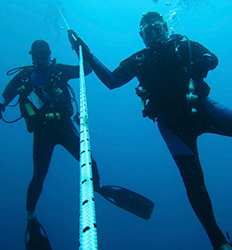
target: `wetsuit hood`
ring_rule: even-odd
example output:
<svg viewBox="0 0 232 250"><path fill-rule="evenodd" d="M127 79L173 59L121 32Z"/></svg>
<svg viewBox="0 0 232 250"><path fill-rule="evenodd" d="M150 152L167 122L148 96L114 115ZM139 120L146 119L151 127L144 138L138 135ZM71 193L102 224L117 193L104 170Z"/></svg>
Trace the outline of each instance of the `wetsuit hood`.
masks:
<svg viewBox="0 0 232 250"><path fill-rule="evenodd" d="M32 61L35 68L42 69L46 68L49 66L50 62L51 51L49 45L46 41L42 40L37 40L32 43L29 53L32 57Z"/></svg>
<svg viewBox="0 0 232 250"><path fill-rule="evenodd" d="M167 24L164 20L162 16L157 12L148 12L142 16L142 18L140 22L140 34L147 48L148 47L152 47L164 42L168 39L168 29Z"/></svg>

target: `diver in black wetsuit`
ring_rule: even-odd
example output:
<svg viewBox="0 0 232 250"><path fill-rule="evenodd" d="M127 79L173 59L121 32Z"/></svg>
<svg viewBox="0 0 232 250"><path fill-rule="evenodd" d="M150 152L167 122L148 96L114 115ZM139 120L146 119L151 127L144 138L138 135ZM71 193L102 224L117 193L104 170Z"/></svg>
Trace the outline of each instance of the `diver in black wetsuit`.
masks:
<svg viewBox="0 0 232 250"><path fill-rule="evenodd" d="M71 118L73 111L72 99L67 82L68 80L79 77L79 66L74 66L59 64L50 60L51 51L47 42L40 40L36 40L32 45L30 53L32 56L33 66L24 67L9 83L3 92L2 97L3 101L1 105L2 111L18 94L20 97L19 102L22 115L25 119L28 131L33 133L33 165L34 167L33 176L28 189L26 206L28 214L28 220L33 218L37 202L41 193L43 184L48 171L49 165L54 148L58 144L63 146L79 161L79 136ZM96 192L99 188L99 178L96 167L96 163L93 159L93 166L95 170L94 184ZM86 66L86 75L92 71Z"/></svg>
<svg viewBox="0 0 232 250"><path fill-rule="evenodd" d="M157 122L159 130L167 145L177 165L184 182L189 200L195 213L206 231L214 249L219 250L227 250L232 249L216 222L209 195L207 191L197 149L197 137L203 133L208 132L232 136L232 111L224 108L220 106L208 98L210 88L204 81L208 71L214 69L218 63L217 57L207 49L200 44L190 40L186 37L181 35L173 35L169 36L167 24L159 13L155 12L149 12L142 17L140 24L140 34L146 46L146 48L136 53L120 63L120 65L112 72L105 67L91 52L86 44L77 35L74 31L69 30L69 39L74 49L82 45L85 58L101 81L110 89L118 88L129 82L132 78L136 77L140 83L136 90L137 95L143 100L144 106L143 115Z"/></svg>
<svg viewBox="0 0 232 250"><path fill-rule="evenodd" d="M28 215L28 221L34 218L34 214L37 202L41 193L44 181L47 174L54 147L58 144L62 145L75 159L79 160L79 135L74 125L74 120L78 121L78 119L72 119L73 113L73 107L72 102L74 98L71 88L68 84L69 79L79 78L79 66L73 66L61 64L57 64L55 60L51 60L51 52L48 43L42 40L37 40L32 45L30 53L32 57L33 65L19 68L19 71L6 87L2 95L2 99L0 106L1 115L7 105L17 96L19 96L19 104L22 115L25 119L28 131L33 133L33 163L34 167L33 176L28 189L26 206ZM116 186L100 186L100 181L96 161L92 160L94 190L116 205L129 211L147 220L150 216L153 208L153 203L144 197L129 190ZM84 65L86 75L92 71L88 65ZM136 203L136 209L130 204L127 204L131 201Z"/></svg>

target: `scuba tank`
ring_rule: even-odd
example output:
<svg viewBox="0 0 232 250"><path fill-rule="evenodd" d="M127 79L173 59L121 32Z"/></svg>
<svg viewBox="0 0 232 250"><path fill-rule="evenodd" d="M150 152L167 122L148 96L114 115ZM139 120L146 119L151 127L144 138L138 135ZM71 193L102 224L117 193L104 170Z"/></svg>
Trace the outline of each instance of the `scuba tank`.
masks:
<svg viewBox="0 0 232 250"><path fill-rule="evenodd" d="M209 85L202 79L205 77L198 77L199 79L195 81L195 71L192 52L192 46L191 42L187 37L183 40L184 36L177 35L170 41L174 41L175 43L174 51L180 60L182 55L178 53L178 47L182 45L177 42L179 41L184 41L184 50L186 47L186 51L183 59L188 62L183 65L184 69L183 74L187 74L187 82L180 82L177 84L183 84L188 85L184 93L183 91L183 100L188 113L192 114L196 114L198 111L201 98L205 98L209 95L210 89ZM155 104L155 99L153 100L151 96L152 93L149 93L143 85L142 82L136 89L136 93L140 98L142 103L143 109L143 116L148 117L153 120L157 117L158 107L156 110ZM172 94L170 91L169 93L171 96ZM163 98L163 104L165 101ZM169 105L167 100L167 106ZM170 83L171 85L171 80Z"/></svg>
<svg viewBox="0 0 232 250"><path fill-rule="evenodd" d="M188 89L188 91L186 95L187 104L189 105L192 115L193 114L198 112L197 109L197 104L199 100L199 96L197 95L196 94L195 81L194 83L193 79L190 79Z"/></svg>
<svg viewBox="0 0 232 250"><path fill-rule="evenodd" d="M193 71L193 65L194 65L192 52L192 48L190 40L186 37L187 41L188 51L189 59L188 70L189 74L191 77L189 81L188 90L186 96L186 100L188 105L190 109L191 114L194 114L198 112L200 98L204 98L208 96L210 92L210 88L207 83L203 80L203 78L198 80L194 80L192 77Z"/></svg>
<svg viewBox="0 0 232 250"><path fill-rule="evenodd" d="M26 122L27 130L32 133L34 125L38 125L39 119L41 119L40 111L46 103L46 102L39 92L34 90L30 83L30 73L33 69L33 66L24 66L22 67L17 67L9 70L6 74L9 76L25 71L26 75L25 73L25 78L22 82L22 84L17 90L20 97L16 104L12 105L8 105L8 107L16 107L19 103L20 110L22 114L20 117L12 121L5 120L3 116L2 120L7 123L14 123L24 118ZM73 105L75 109L75 115L73 115L73 119L79 126L79 118L78 107L74 92L69 84L66 85L69 91ZM53 118L57 118L60 119L60 114L56 112L52 115L54 116L48 114L47 118L50 120ZM51 80L51 83L54 84L59 77L59 71L58 74L54 74ZM55 61L53 61L53 65L55 65Z"/></svg>
<svg viewBox="0 0 232 250"><path fill-rule="evenodd" d="M206 83L202 80L199 80L199 82L192 79L193 69L193 63L194 65L193 59L191 41L186 37L185 37L187 41L188 53L189 62L188 65L188 70L189 74L191 77L189 81L188 90L186 96L186 100L190 110L191 114L196 114L198 111L199 102L199 98L202 96L201 91L203 94L203 96L207 96L209 93L210 89Z"/></svg>
<svg viewBox="0 0 232 250"><path fill-rule="evenodd" d="M186 96L186 100L192 114L197 113L197 104L199 97L196 93L196 88L194 80L191 78L190 78L189 82L188 89ZM192 70L193 62L192 49L190 40L186 37L185 37L187 41L188 53L189 62L188 65L188 71L190 75L191 76L192 76Z"/></svg>
<svg viewBox="0 0 232 250"><path fill-rule="evenodd" d="M11 69L6 72L7 77L8 76L11 76L17 73L23 72L25 70L30 70L34 67L32 66L23 66L21 67L16 67ZM7 120L1 113L1 115L0 119L4 122L8 124L16 123L17 122L22 119L23 119L23 117L21 114L19 117L12 120ZM16 102L15 104L9 104L5 107L16 107L20 102L20 97ZM17 89L19 93L24 92L26 89L25 85L23 85ZM28 80L25 80L25 84L26 82Z"/></svg>

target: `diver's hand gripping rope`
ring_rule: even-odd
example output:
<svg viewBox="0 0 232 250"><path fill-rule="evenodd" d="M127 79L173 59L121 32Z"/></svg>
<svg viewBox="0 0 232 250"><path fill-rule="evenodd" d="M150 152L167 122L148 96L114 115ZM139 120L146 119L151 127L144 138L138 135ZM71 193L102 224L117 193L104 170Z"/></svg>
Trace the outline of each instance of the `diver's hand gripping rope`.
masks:
<svg viewBox="0 0 232 250"><path fill-rule="evenodd" d="M80 246L80 250L98 250L97 233L96 225L95 204L93 183L92 164L91 153L89 132L88 125L88 112L86 94L85 78L84 74L83 57L82 48L80 45L79 49L80 71Z"/></svg>

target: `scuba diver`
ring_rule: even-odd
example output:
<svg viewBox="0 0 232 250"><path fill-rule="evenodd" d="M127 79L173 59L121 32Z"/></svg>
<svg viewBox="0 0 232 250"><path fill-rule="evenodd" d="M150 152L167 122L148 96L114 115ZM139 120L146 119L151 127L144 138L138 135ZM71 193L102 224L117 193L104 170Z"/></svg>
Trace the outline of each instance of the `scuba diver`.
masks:
<svg viewBox="0 0 232 250"><path fill-rule="evenodd" d="M148 118L157 123L160 132L179 170L184 183L189 201L196 215L207 233L214 250L232 250L232 247L217 224L208 192L205 183L202 169L199 158L196 141L198 136L207 132L230 136L232 135L232 111L220 106L215 102L208 98L210 89L204 79L207 75L208 71L212 70L218 65L218 60L216 56L206 48L197 42L192 41L185 36L177 34L169 35L168 25L160 14L156 12L148 12L142 16L140 23L140 35L146 47L123 61L120 64L114 71L110 71L103 63L94 56L87 45L73 30L69 30L68 36L73 48L78 52L77 48L80 44L83 49L85 59L90 65L100 80L110 89L118 88L124 85L135 77L139 80L139 85L136 89L136 93L142 100L144 105L143 116Z"/></svg>
<svg viewBox="0 0 232 250"><path fill-rule="evenodd" d="M33 246L37 246L41 250L50 249L49 247L45 248L44 245L49 245L43 232L43 230L35 215L36 205L40 196L46 175L48 171L54 147L59 144L63 146L73 157L79 161L79 134L76 128L79 118L79 114L74 115L73 101L75 101L74 93L67 81L79 77L79 66L75 66L60 64L56 63L56 59L51 59L51 52L48 42L41 40L37 40L33 42L29 53L32 57L32 66L26 66L13 69L8 72L10 74L16 74L3 91L0 104L1 118L5 121L3 114L6 108L16 96L19 96L19 104L21 113L26 122L27 130L33 134L33 176L28 188L26 205L29 237L27 237L27 249L34 250ZM92 158L93 179L94 191L100 194L106 199L116 205L144 219L149 219L153 209L153 202L139 194L122 187L116 186L101 186L96 161ZM84 65L85 75L91 74L91 69L87 64Z"/></svg>

